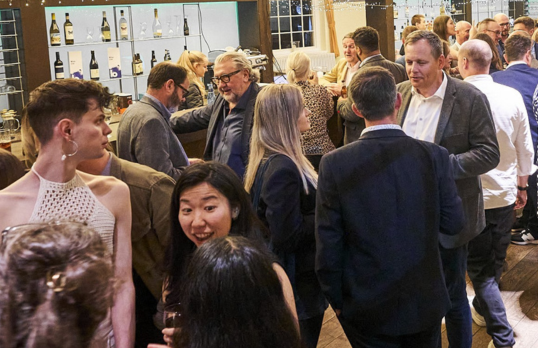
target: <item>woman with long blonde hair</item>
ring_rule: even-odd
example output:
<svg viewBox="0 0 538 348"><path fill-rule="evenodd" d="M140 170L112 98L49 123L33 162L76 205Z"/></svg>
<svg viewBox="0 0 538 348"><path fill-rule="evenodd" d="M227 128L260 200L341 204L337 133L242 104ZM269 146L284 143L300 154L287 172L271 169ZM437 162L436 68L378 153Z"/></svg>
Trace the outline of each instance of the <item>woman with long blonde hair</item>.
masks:
<svg viewBox="0 0 538 348"><path fill-rule="evenodd" d="M185 50L180 57L177 64L181 66L187 70L187 74L190 84L188 92L185 96L185 101L180 105L179 110L189 109L202 106L204 105L204 99L206 95L206 88L201 80L204 76L205 72L207 72L208 59L202 52Z"/></svg>
<svg viewBox="0 0 538 348"><path fill-rule="evenodd" d="M310 111L305 108L300 89L292 85L268 85L261 90L256 101L253 127L250 148L249 162L245 176L245 188L251 195L252 201L259 218L264 222L270 231L269 244L272 251L277 255L289 278L296 296L296 305L302 338L307 347L316 347L324 314L327 304L314 271L314 263L316 248L314 233L315 228L314 221L315 200L317 184L317 174L312 165L304 155L301 146L301 132L307 131L310 127L308 118Z"/></svg>

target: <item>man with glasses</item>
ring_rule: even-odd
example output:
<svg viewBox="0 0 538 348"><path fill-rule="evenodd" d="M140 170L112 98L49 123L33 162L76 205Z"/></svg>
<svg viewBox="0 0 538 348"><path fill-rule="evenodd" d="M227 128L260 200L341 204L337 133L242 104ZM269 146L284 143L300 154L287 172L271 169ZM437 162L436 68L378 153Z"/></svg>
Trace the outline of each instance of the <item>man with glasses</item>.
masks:
<svg viewBox="0 0 538 348"><path fill-rule="evenodd" d="M498 42L501 40L501 35L502 33L500 25L493 19L489 18L486 18L478 24L478 33L484 33L488 35L493 41L495 43L500 57L503 57L503 50Z"/></svg>
<svg viewBox="0 0 538 348"><path fill-rule="evenodd" d="M177 137L170 127L169 121L172 113L176 111L183 100L189 86L186 70L175 63L163 62L156 65L151 71L148 78L148 87L146 93L139 102L130 106L123 115L118 127L117 144L118 156L129 161L146 165L156 170L164 173L177 180L185 166L189 166L189 161L185 152Z"/></svg>
<svg viewBox="0 0 538 348"><path fill-rule="evenodd" d="M257 85L258 77L254 72L251 65L242 53L234 52L227 52L217 57L215 61L213 83L218 90L219 95L213 104L189 112L181 116L170 119L172 128L177 133L188 133L204 129L208 130L203 160L212 160L229 165L242 179L248 162L249 148L253 122L254 107L260 87Z"/></svg>
<svg viewBox="0 0 538 348"><path fill-rule="evenodd" d="M510 27L511 29L509 17L507 16L503 13L499 13L495 15L493 19L498 23L501 29L501 38L498 42L499 45L504 55L504 44L510 33ZM501 58L503 65L506 63L503 55L501 55Z"/></svg>
<svg viewBox="0 0 538 348"><path fill-rule="evenodd" d="M535 22L532 18L527 16L523 16L516 19L514 23L514 32L525 32L529 34L532 39L535 31ZM531 62L530 67L538 69L538 43L532 40L531 51L530 50L531 56Z"/></svg>

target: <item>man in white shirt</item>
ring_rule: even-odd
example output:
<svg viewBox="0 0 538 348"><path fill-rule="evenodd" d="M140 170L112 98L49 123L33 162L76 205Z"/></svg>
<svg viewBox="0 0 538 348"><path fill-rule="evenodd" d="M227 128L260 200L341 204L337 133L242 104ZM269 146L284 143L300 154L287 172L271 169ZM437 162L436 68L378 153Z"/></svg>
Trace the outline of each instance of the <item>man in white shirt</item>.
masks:
<svg viewBox="0 0 538 348"><path fill-rule="evenodd" d="M489 69L492 57L491 49L486 42L479 40L471 40L461 45L460 52L459 70L465 82L471 83L486 95L490 104L495 125L500 154L500 164L494 169L481 175L486 221L486 226L480 235L471 240L468 245L468 273L476 293L471 310L473 319L477 325L486 327L493 340L489 347L512 347L515 342L512 328L507 319L498 284L510 239L510 229L514 221L514 209L524 208L527 198L527 180L532 171L534 152L527 113L522 96L517 90L494 82L489 73Z"/></svg>
<svg viewBox="0 0 538 348"><path fill-rule="evenodd" d="M406 65L409 80L398 85L398 91L402 93L402 106L399 110L398 118L404 132L412 137L433 142L446 148L449 152L459 196L462 200L466 218L466 223L461 233L453 237L440 235L440 248L446 283L452 303L451 308L445 317L448 340L452 347L470 348L472 344L472 320L466 292L467 243L484 229L485 223L482 195L479 176L496 167L499 162L499 154L494 125L486 96L469 84L446 76L442 69L445 63L440 39L436 34L426 31L415 31L409 35L405 43Z"/></svg>
<svg viewBox="0 0 538 348"><path fill-rule="evenodd" d="M461 45L468 40L469 40L471 25L469 22L465 21L461 21L457 22L455 30L456 30L456 42L450 48L456 51L459 51Z"/></svg>

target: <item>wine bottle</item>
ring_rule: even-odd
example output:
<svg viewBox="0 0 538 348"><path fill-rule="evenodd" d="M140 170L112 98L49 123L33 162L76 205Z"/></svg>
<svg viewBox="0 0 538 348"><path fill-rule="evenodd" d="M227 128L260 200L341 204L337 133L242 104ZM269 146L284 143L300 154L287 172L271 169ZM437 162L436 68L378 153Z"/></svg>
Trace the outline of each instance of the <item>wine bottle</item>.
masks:
<svg viewBox="0 0 538 348"><path fill-rule="evenodd" d="M151 66L152 69L157 62L155 55L155 51L153 49L152 51Z"/></svg>
<svg viewBox="0 0 538 348"><path fill-rule="evenodd" d="M59 28L56 22L55 13L52 13L52 21L49 32L50 36L50 40L51 46L60 46L61 44L61 37Z"/></svg>
<svg viewBox="0 0 538 348"><path fill-rule="evenodd" d="M64 24L65 44L68 45L73 45L74 43L74 36L73 25L69 17L69 12L64 15L66 16L66 20Z"/></svg>
<svg viewBox="0 0 538 348"><path fill-rule="evenodd" d="M101 27L102 40L105 42L109 42L111 41L111 37L110 26L107 20L106 15L106 11L103 11L103 18L102 22Z"/></svg>
<svg viewBox="0 0 538 348"><path fill-rule="evenodd" d="M64 71L63 63L60 59L60 56L59 52L56 52L56 60L54 63L55 75L55 79L63 79L65 78Z"/></svg>
<svg viewBox="0 0 538 348"><path fill-rule="evenodd" d="M189 28L187 20L187 18L184 18L184 36L189 36Z"/></svg>
<svg viewBox="0 0 538 348"><path fill-rule="evenodd" d="M156 9L154 9L154 19L152 29L153 27L153 34L154 38L161 38L162 36L162 27L160 22L158 18L158 10Z"/></svg>
<svg viewBox="0 0 538 348"><path fill-rule="evenodd" d="M91 51L90 71L90 74L91 80L98 81L99 79L99 67L97 61L96 62L94 51Z"/></svg>
<svg viewBox="0 0 538 348"><path fill-rule="evenodd" d="M124 16L124 11L122 10L120 10L121 17L119 21L120 31L120 39L123 40L128 40L128 26L127 21Z"/></svg>
<svg viewBox="0 0 538 348"><path fill-rule="evenodd" d="M142 61L139 54L137 52L133 57L133 75L142 75L143 73L143 66Z"/></svg>
<svg viewBox="0 0 538 348"><path fill-rule="evenodd" d="M171 61L171 57L168 49L165 49L164 61Z"/></svg>
<svg viewBox="0 0 538 348"><path fill-rule="evenodd" d="M445 15L446 13L445 5L444 1L441 1L440 11L440 15Z"/></svg>
<svg viewBox="0 0 538 348"><path fill-rule="evenodd" d="M396 4L397 3L393 2L393 17L394 19L398 19L399 17L398 9Z"/></svg>

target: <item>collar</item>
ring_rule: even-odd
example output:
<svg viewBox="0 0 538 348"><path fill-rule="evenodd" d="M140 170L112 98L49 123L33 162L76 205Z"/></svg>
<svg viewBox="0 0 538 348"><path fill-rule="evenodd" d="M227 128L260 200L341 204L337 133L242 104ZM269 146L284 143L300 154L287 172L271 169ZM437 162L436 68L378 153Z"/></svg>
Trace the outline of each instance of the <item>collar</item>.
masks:
<svg viewBox="0 0 538 348"><path fill-rule="evenodd" d="M524 61L513 61L508 64L507 69L512 66L517 65L526 65L528 64Z"/></svg>
<svg viewBox="0 0 538 348"><path fill-rule="evenodd" d="M347 68L350 69L358 69L360 67L361 63L360 59L357 63L352 66L348 61L346 64Z"/></svg>
<svg viewBox="0 0 538 348"><path fill-rule="evenodd" d="M454 44L458 49L458 51L461 47L461 46L456 40Z"/></svg>
<svg viewBox="0 0 538 348"><path fill-rule="evenodd" d="M413 86L411 90L412 96L420 96L421 98L428 99L435 97L444 100L444 98L446 91L448 79L446 75L443 70L443 80L440 86L436 92L431 96L427 98L426 98L419 93Z"/></svg>
<svg viewBox="0 0 538 348"><path fill-rule="evenodd" d="M380 54L375 54L377 55L373 55L366 58L360 63L359 67L361 67L368 61L376 57L378 57L382 55Z"/></svg>
<svg viewBox="0 0 538 348"><path fill-rule="evenodd" d="M251 82L249 86L245 92L240 98L237 104L234 109L238 109L245 110L248 104L249 98L250 100L250 95L253 88L253 82ZM229 104L230 103L226 102L227 107L229 108Z"/></svg>
<svg viewBox="0 0 538 348"><path fill-rule="evenodd" d="M161 109L164 113L163 116L168 120L170 119L171 115L171 113L165 105L159 100L153 96L147 93L145 93L146 98L147 97L157 104Z"/></svg>
<svg viewBox="0 0 538 348"><path fill-rule="evenodd" d="M382 130L391 129L402 130L400 126L395 124L382 124L384 125L379 125L371 126L366 128L362 131L361 136L369 132L375 131L378 130Z"/></svg>
<svg viewBox="0 0 538 348"><path fill-rule="evenodd" d="M493 78L488 74L478 74L480 75L475 75L469 76L463 80L466 82L472 83L477 82L493 82Z"/></svg>

